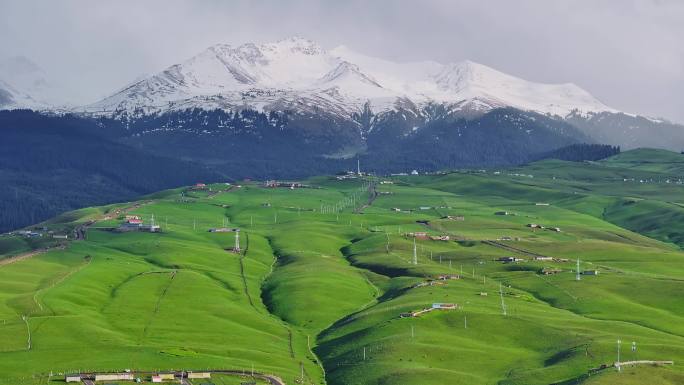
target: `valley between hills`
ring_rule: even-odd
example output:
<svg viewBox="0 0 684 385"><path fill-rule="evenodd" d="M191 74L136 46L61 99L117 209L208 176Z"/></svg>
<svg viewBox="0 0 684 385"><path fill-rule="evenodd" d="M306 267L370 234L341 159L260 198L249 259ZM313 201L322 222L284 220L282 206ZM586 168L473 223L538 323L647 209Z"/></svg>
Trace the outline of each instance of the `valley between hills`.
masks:
<svg viewBox="0 0 684 385"><path fill-rule="evenodd" d="M596 162L539 161L522 167L381 177L367 175L321 176L295 182L270 183L247 181L190 186L166 190L128 202L75 210L0 237L0 384L62 384L68 374L86 377L99 373L128 373L146 383L156 375L183 371L182 383L200 384L492 384L503 385L542 384L638 384L671 385L683 383L684 335L684 184L684 155L660 150L633 150ZM213 371L210 378L191 379L187 374Z"/></svg>

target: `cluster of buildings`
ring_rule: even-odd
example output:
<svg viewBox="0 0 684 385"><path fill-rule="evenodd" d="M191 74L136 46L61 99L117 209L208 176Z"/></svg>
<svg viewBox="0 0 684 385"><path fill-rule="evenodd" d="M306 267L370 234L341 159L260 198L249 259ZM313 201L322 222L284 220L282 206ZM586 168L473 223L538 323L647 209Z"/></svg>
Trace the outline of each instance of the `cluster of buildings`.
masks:
<svg viewBox="0 0 684 385"><path fill-rule="evenodd" d="M138 231L147 232L157 232L161 231L160 226L156 225L154 221L154 216L152 215L150 224L145 224L143 220L139 216L135 215L126 215L123 223L115 230L122 232Z"/></svg>
<svg viewBox="0 0 684 385"><path fill-rule="evenodd" d="M36 227L26 230L20 230L8 233L7 236L20 236L26 238L41 238L46 237L56 239L68 239L68 235L55 233L53 230L50 230L46 227Z"/></svg>
<svg viewBox="0 0 684 385"><path fill-rule="evenodd" d="M412 238L423 240L444 241L448 241L452 238L448 235L429 235L425 232L409 232L411 233L406 233L405 236L410 237L414 237Z"/></svg>
<svg viewBox="0 0 684 385"><path fill-rule="evenodd" d="M414 169L409 173L405 172L395 173L389 174L392 176L398 176L419 175L419 173L418 171Z"/></svg>
<svg viewBox="0 0 684 385"><path fill-rule="evenodd" d="M450 215L447 215L441 218L444 219L454 221L465 221L465 217L462 215L458 215L454 216Z"/></svg>
<svg viewBox="0 0 684 385"><path fill-rule="evenodd" d="M502 257L499 257L496 261L504 263L512 263L523 262L526 260L524 259L519 257L511 256L506 256Z"/></svg>
<svg viewBox="0 0 684 385"><path fill-rule="evenodd" d="M448 285L446 281L453 280L458 280L462 277L459 275L444 274L436 276L434 279L429 279L425 281L414 284L411 288L417 288L429 286L443 286Z"/></svg>
<svg viewBox="0 0 684 385"><path fill-rule="evenodd" d="M427 307L422 309L408 312L401 313L400 318L418 317L429 312L439 310L445 311L452 310L456 310L458 307L458 305L453 303L433 303L431 307Z"/></svg>
<svg viewBox="0 0 684 385"><path fill-rule="evenodd" d="M227 228L224 227L220 228L211 228L207 231L209 232L216 233L221 233L236 232L241 231L237 228Z"/></svg>
<svg viewBox="0 0 684 385"><path fill-rule="evenodd" d="M84 380L88 380L97 382L106 381L130 381L138 383L143 382L143 378L149 379L153 383L159 383L175 381L178 379L183 380L184 378L191 379L207 379L211 378L211 372L163 372L151 374L145 373L140 373L134 374L129 370L121 373L69 374L65 376L65 382L70 383L79 383Z"/></svg>
<svg viewBox="0 0 684 385"><path fill-rule="evenodd" d="M264 187L269 188L287 188L291 189L300 188L310 188L310 186L308 185L303 184L299 182L291 182L271 180L268 180L264 182Z"/></svg>
<svg viewBox="0 0 684 385"><path fill-rule="evenodd" d="M526 225L526 226L533 229L538 229L542 230L545 229L556 232L561 232L561 229L558 227L546 227L542 225L534 223L530 223Z"/></svg>
<svg viewBox="0 0 684 385"><path fill-rule="evenodd" d="M563 263L569 262L569 259L565 258L561 258L546 256L535 256L533 259L536 261L550 261L554 262Z"/></svg>

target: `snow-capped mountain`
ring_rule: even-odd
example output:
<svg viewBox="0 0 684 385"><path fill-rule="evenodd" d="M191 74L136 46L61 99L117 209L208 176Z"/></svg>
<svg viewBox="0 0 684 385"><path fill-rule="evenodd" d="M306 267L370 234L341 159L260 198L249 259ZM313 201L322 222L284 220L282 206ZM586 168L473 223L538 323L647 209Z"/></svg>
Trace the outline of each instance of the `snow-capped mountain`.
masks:
<svg viewBox="0 0 684 385"><path fill-rule="evenodd" d="M1 79L0 80L0 109L7 109L28 108L32 109L44 107L45 105L37 101L27 94L15 88L11 85Z"/></svg>
<svg viewBox="0 0 684 385"><path fill-rule="evenodd" d="M182 63L174 65L157 74L134 83L107 98L85 107L86 112L108 115L125 112L129 114L153 114L190 108L235 110L245 108L267 111L289 108L298 111L324 111L343 118L362 112L367 103L375 114L395 109L399 103L404 105L408 102L419 107L434 103L445 105L451 111L485 111L500 107L509 107L564 117L574 111L584 113L614 111L574 84L545 84L529 82L470 61L444 64L429 61L406 63L397 63L360 54L343 46L327 51L312 41L299 38L291 38L273 43L257 45L250 43L237 47L221 44L213 46Z"/></svg>
<svg viewBox="0 0 684 385"><path fill-rule="evenodd" d="M54 87L46 80L46 76L42 69L28 58L21 56L15 56L11 57L0 57L0 108L5 109L25 108L34 109L44 109L51 105L59 104L60 96L57 94L61 91Z"/></svg>

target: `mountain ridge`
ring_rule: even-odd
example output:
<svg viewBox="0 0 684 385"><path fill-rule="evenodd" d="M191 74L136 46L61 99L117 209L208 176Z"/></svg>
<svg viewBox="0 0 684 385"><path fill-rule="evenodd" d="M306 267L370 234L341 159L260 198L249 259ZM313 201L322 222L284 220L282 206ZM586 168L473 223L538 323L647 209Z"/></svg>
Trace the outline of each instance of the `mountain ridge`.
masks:
<svg viewBox="0 0 684 385"><path fill-rule="evenodd" d="M312 41L300 38L291 38L272 43L256 44L248 43L235 47L224 44L214 45L181 63L172 65L166 69L106 98L85 107L84 112L107 114L124 111L129 113L142 109L149 113L160 113L183 106L203 107L202 103L192 101L209 97L221 97L224 108L231 109L245 105L258 110L270 110L279 105L299 102L304 104L323 99L345 113L345 118L362 109L365 103L369 101L372 111L379 113L394 109L398 100L407 99L420 106L432 103L451 105L455 110L464 105L477 105L480 111L503 107L513 107L527 111L564 116L575 110L586 112L618 111L605 105L584 90L571 83L549 84L529 82L471 61L443 64L428 61L423 62L396 63L355 53L347 48L340 47L327 51ZM254 93L262 93L263 97L254 97Z"/></svg>

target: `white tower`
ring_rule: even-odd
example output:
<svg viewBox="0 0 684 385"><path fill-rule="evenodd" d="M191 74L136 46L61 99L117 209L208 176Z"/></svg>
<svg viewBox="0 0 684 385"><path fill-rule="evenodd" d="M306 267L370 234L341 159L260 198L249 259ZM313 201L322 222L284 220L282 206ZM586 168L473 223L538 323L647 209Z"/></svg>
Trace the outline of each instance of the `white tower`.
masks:
<svg viewBox="0 0 684 385"><path fill-rule="evenodd" d="M579 258L577 258L576 271L576 279L577 281L581 280L580 267L580 262Z"/></svg>
<svg viewBox="0 0 684 385"><path fill-rule="evenodd" d="M417 258L417 254L416 239L414 235L413 244L413 264L416 265L418 264Z"/></svg>
<svg viewBox="0 0 684 385"><path fill-rule="evenodd" d="M239 229L236 229L235 232L235 241L234 252L238 253L240 252L239 235Z"/></svg>
<svg viewBox="0 0 684 385"><path fill-rule="evenodd" d="M359 175L361 175L360 166L360 160L361 159L357 158L357 175L361 176Z"/></svg>

